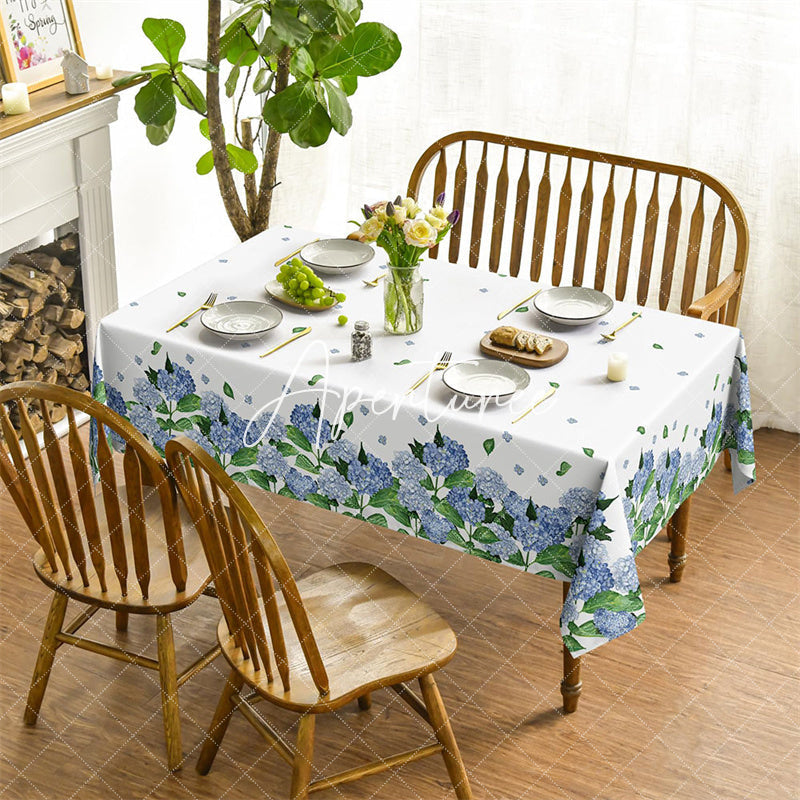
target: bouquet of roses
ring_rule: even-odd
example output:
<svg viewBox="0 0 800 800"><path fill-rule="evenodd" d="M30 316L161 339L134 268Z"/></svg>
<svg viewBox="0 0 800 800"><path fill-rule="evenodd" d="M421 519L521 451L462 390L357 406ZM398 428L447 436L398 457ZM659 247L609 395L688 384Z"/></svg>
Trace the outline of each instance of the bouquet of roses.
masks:
<svg viewBox="0 0 800 800"><path fill-rule="evenodd" d="M447 214L443 206L445 196L443 192L436 199L434 206L425 214L421 216L421 208L413 198L399 196L392 202L380 202L373 205L365 205L362 210L365 220L351 237L364 242L374 242L386 251L389 262L384 291L385 327L387 332L399 334L414 333L422 328L422 282L418 268L421 259L428 250L441 242L457 222L461 213L456 209Z"/></svg>

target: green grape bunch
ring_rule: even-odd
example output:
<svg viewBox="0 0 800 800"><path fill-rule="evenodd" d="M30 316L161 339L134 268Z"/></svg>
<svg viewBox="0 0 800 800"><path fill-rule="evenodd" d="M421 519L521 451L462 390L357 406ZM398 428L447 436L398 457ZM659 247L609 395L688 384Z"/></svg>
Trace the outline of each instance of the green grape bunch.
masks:
<svg viewBox="0 0 800 800"><path fill-rule="evenodd" d="M313 270L300 259L296 257L281 266L277 279L283 288L290 297L301 305L309 307L331 307L337 302L342 302L347 298L344 293L336 292L325 286L321 278L315 274Z"/></svg>

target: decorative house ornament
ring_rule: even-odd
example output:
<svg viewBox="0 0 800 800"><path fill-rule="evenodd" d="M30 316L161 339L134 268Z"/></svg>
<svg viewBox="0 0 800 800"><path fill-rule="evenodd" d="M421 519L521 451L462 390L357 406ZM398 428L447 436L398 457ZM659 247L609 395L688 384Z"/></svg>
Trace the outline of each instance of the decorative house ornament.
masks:
<svg viewBox="0 0 800 800"><path fill-rule="evenodd" d="M66 93L73 95L87 93L89 90L89 67L87 61L75 52L69 51L64 55L62 62L62 69L64 76L65 89Z"/></svg>

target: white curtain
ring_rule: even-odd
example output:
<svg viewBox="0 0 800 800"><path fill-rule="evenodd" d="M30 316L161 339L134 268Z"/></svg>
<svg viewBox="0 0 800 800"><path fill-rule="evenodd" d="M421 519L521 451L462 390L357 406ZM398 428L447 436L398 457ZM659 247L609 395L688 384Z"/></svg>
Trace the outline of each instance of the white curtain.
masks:
<svg viewBox="0 0 800 800"><path fill-rule="evenodd" d="M363 203L404 192L411 168L424 149L442 134L463 129L485 130L697 167L721 179L741 202L750 225L751 245L740 322L747 342L756 425L800 431L800 47L800 4L786 0L614 0L610 2L545 0L441 0L437 2L366 0L364 19L383 21L398 32L404 47L400 61L387 74L363 80L353 100L355 124L345 140L333 135L328 145L316 151L300 151L287 142L282 153L279 178L283 181L274 221L289 224L315 223L320 229L339 234Z"/></svg>
<svg viewBox="0 0 800 800"><path fill-rule="evenodd" d="M404 48L400 61L387 73L361 81L353 100L355 124L345 139L333 134L323 149L303 151L284 140L273 223L310 227L341 234L364 202L404 192L412 166L426 146L445 133L463 129L486 130L697 167L722 180L742 203L751 229L751 248L740 321L749 354L756 425L800 431L800 34L800 3L792 0L417 0L365 0L363 19L382 21L398 32ZM112 126L114 201L121 299L126 300L173 277L237 241L222 209L213 176L197 177L192 167L206 145L189 115L180 116L171 142L152 149L133 113L134 91L123 92L119 121ZM186 0L74 0L88 56L130 69L154 60L154 52L140 31L144 16L173 16L187 25L189 55L203 56L205 44L205 2Z"/></svg>

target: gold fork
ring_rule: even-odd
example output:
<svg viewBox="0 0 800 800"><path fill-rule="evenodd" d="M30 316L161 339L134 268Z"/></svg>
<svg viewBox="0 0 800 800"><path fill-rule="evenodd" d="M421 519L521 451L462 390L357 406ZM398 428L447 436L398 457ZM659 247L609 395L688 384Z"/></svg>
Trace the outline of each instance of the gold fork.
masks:
<svg viewBox="0 0 800 800"><path fill-rule="evenodd" d="M608 334L604 333L601 334L602 338L603 338L609 341L615 341L617 332L631 323L642 316L640 312L634 312L632 317L609 333Z"/></svg>
<svg viewBox="0 0 800 800"><path fill-rule="evenodd" d="M167 328L167 333L178 327L183 323L187 321L200 311L207 310L213 307L217 298L217 292L211 292L204 303L171 327Z"/></svg>
<svg viewBox="0 0 800 800"><path fill-rule="evenodd" d="M452 357L452 352L446 350L437 364L433 368L410 387L406 394L410 394L411 393L422 384L432 375L437 371L443 370L447 368Z"/></svg>
<svg viewBox="0 0 800 800"><path fill-rule="evenodd" d="M363 283L367 286L373 287L377 287L379 281L385 277L385 273L384 273L369 281L367 280L363 280Z"/></svg>

